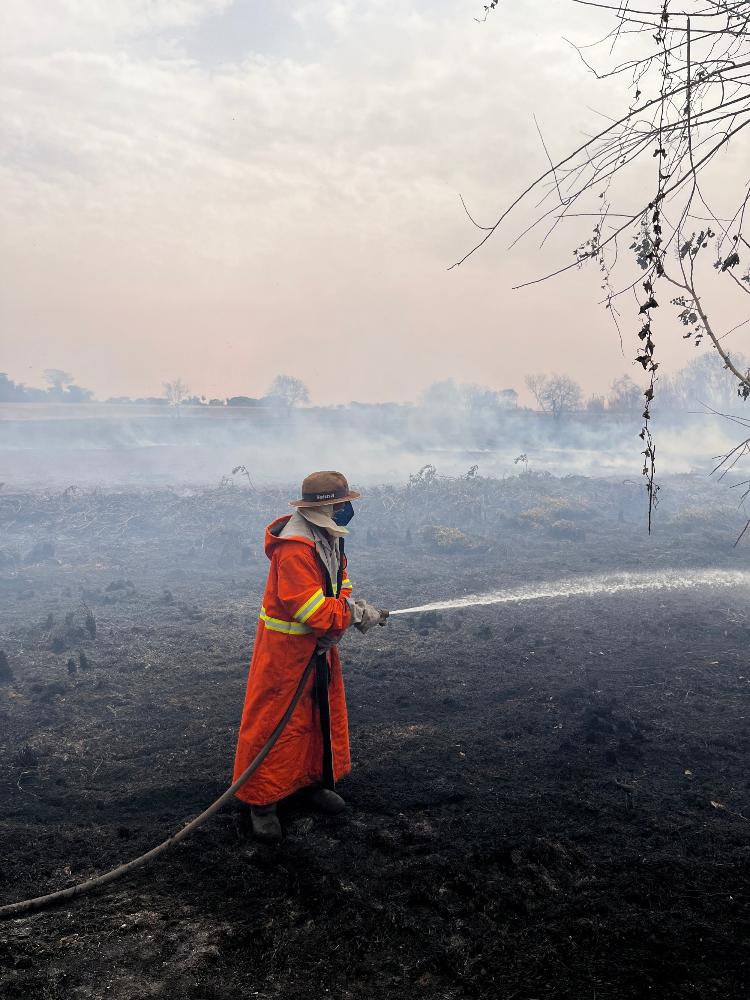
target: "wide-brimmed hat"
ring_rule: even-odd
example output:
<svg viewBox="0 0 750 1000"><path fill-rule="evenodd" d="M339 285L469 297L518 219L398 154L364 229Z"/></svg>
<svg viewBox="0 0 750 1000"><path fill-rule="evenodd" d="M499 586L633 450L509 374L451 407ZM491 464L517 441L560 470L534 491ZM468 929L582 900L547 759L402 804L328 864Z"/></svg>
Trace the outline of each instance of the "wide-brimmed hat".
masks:
<svg viewBox="0 0 750 1000"><path fill-rule="evenodd" d="M350 489L347 479L342 473L335 471L318 471L310 474L302 481L301 499L289 502L292 507L312 507L355 500L360 498L361 494Z"/></svg>

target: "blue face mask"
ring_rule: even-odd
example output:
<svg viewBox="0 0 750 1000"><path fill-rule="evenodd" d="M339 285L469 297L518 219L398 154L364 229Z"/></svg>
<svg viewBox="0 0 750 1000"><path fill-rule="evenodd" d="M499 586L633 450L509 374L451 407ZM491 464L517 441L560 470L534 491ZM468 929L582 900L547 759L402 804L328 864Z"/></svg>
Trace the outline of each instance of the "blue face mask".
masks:
<svg viewBox="0 0 750 1000"><path fill-rule="evenodd" d="M339 527L344 527L351 521L354 516L354 509L351 502L347 501L341 508L333 513L332 519Z"/></svg>

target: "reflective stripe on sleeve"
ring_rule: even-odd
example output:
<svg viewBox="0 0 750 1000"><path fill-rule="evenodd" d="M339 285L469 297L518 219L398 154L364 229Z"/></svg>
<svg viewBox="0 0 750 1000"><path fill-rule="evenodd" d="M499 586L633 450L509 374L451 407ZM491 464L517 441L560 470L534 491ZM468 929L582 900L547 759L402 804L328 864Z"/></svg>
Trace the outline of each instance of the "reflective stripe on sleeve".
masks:
<svg viewBox="0 0 750 1000"><path fill-rule="evenodd" d="M264 623L265 628L272 631L279 632L290 635L303 635L311 633L312 629L308 626L295 621L289 621L273 618L267 615L264 607L262 607L259 617Z"/></svg>
<svg viewBox="0 0 750 1000"><path fill-rule="evenodd" d="M323 604L325 597L321 588L319 588L298 610L294 615L294 619L301 623L306 622L317 609Z"/></svg>
<svg viewBox="0 0 750 1000"><path fill-rule="evenodd" d="M353 589L353 585L350 579L348 577L342 580L341 589Z"/></svg>

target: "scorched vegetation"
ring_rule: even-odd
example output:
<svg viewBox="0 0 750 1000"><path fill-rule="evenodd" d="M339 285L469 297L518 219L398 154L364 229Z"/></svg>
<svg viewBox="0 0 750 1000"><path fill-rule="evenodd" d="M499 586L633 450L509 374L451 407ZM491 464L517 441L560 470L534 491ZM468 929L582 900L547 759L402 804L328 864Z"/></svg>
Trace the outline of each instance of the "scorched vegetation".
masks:
<svg viewBox="0 0 750 1000"><path fill-rule="evenodd" d="M308 817L292 802L282 815L287 837L278 850L254 844L239 812L229 808L155 865L74 904L3 924L0 939L0 994L12 998L300 998L313 996L463 998L739 998L747 995L750 904L746 885L750 794L747 771L750 628L746 587L550 599L397 617L373 634L348 636L343 644L355 771L341 787L350 808L339 817ZM261 532L295 489L251 489L244 484L203 491L0 493L0 903L67 886L141 853L205 808L228 784L251 644L266 568ZM368 489L347 544L355 591L391 608L600 572L707 567L748 570L748 547L734 544L743 516L716 485L691 476L665 481L658 529L650 541L643 530L647 500L632 483L525 473L502 481L471 474L451 480L426 467L405 486Z"/></svg>

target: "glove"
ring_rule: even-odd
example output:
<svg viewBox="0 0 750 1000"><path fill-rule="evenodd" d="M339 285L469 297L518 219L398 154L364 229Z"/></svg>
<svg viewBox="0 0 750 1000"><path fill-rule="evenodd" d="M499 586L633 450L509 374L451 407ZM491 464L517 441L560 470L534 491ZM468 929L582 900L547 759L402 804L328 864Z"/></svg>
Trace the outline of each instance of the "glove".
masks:
<svg viewBox="0 0 750 1000"><path fill-rule="evenodd" d="M341 641L342 633L327 632L317 638L316 652L323 652L327 651L332 647L336 645Z"/></svg>
<svg viewBox="0 0 750 1000"><path fill-rule="evenodd" d="M389 613L382 609L376 607L363 600L358 600L353 603L359 614L355 613L355 626L360 632L364 633L376 625L384 625Z"/></svg>

